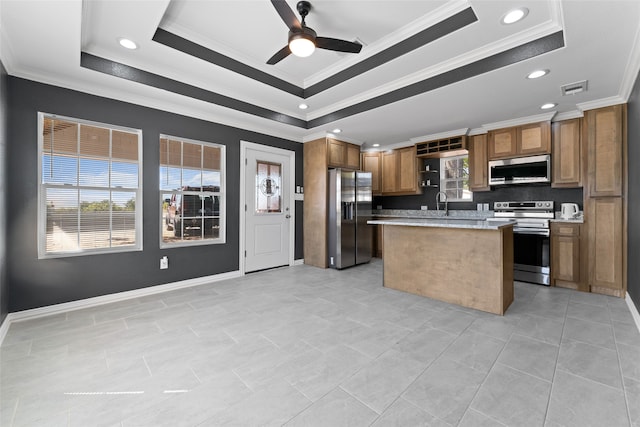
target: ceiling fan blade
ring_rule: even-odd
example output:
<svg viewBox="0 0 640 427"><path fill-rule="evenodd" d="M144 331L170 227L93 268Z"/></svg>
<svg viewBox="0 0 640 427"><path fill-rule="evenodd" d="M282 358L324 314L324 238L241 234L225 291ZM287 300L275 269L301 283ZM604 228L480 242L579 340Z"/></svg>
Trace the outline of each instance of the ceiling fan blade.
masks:
<svg viewBox="0 0 640 427"><path fill-rule="evenodd" d="M292 10L284 0L271 0L272 4L278 13L289 29L294 28L301 28L301 24Z"/></svg>
<svg viewBox="0 0 640 427"><path fill-rule="evenodd" d="M284 47L272 56L267 62L267 64L272 65L273 65L279 62L291 54L290 47L287 45Z"/></svg>
<svg viewBox="0 0 640 427"><path fill-rule="evenodd" d="M344 40L331 38L321 37L316 37L316 47L329 50L344 52L355 53L359 53L362 48L361 44Z"/></svg>

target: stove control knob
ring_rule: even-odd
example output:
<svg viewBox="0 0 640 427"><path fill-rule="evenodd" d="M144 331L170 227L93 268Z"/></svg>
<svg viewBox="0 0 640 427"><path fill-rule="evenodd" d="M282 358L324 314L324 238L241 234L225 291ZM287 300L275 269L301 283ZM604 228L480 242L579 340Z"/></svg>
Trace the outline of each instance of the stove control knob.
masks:
<svg viewBox="0 0 640 427"><path fill-rule="evenodd" d="M536 205L537 207L541 207L542 205L542 203L541 202L537 202Z"/></svg>
<svg viewBox="0 0 640 427"><path fill-rule="evenodd" d="M551 203L550 202L546 202L545 205L546 207L550 207L551 205Z"/></svg>

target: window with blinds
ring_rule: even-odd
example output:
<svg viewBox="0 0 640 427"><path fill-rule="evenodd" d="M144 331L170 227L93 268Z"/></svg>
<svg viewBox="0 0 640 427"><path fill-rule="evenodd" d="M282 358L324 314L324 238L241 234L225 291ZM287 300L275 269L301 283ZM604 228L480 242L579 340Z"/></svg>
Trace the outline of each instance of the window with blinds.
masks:
<svg viewBox="0 0 640 427"><path fill-rule="evenodd" d="M49 257L120 251L142 250L141 228L142 220L141 185L141 131L40 113L39 200L39 257Z"/></svg>
<svg viewBox="0 0 640 427"><path fill-rule="evenodd" d="M161 223L161 246L168 246L202 244L225 243L225 175L224 171L225 161L225 147L222 145L161 135L160 140L160 179L161 201L160 205Z"/></svg>

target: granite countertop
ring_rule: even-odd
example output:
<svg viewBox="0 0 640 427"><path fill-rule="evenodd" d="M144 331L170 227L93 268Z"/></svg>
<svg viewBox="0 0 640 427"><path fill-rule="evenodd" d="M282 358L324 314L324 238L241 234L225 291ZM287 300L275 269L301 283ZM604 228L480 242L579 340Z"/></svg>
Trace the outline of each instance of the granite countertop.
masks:
<svg viewBox="0 0 640 427"><path fill-rule="evenodd" d="M377 209L373 209L370 214L374 218L435 218L456 219L483 220L494 216L494 211L461 210L452 210L451 208L446 216L444 210L429 210Z"/></svg>
<svg viewBox="0 0 640 427"><path fill-rule="evenodd" d="M394 218L370 220L366 223L373 225L384 225L430 227L449 228L479 229L486 230L497 230L505 227L512 226L515 222L511 220L497 221L486 221L482 219L439 218L399 218Z"/></svg>
<svg viewBox="0 0 640 427"><path fill-rule="evenodd" d="M574 218L568 219L564 219L560 216L560 212L556 212L555 215L555 219L551 219L550 221L552 222L563 223L577 223L579 224L584 223L584 215L582 211Z"/></svg>

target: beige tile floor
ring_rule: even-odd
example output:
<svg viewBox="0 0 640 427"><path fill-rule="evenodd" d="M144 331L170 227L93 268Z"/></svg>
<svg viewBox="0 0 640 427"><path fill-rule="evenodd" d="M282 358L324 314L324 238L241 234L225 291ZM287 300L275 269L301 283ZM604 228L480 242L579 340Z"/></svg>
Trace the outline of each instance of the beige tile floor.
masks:
<svg viewBox="0 0 640 427"><path fill-rule="evenodd" d="M640 336L624 300L516 282L516 299L504 318L382 288L382 264L378 259L370 264L340 271L298 266L251 274L245 277L12 324L0 350L0 426L13 426L281 426L640 426Z"/></svg>

